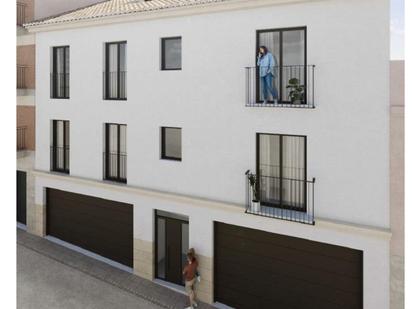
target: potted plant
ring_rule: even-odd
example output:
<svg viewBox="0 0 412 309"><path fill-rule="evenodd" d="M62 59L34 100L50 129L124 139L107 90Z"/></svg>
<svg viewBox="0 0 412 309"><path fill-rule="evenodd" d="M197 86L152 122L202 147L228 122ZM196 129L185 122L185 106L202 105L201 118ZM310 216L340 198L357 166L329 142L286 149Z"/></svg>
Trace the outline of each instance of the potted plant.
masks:
<svg viewBox="0 0 412 309"><path fill-rule="evenodd" d="M257 176L252 174L249 174L248 177L249 183L252 190L253 195L251 205L251 210L254 212L259 212L260 210L260 202L258 198L257 189Z"/></svg>
<svg viewBox="0 0 412 309"><path fill-rule="evenodd" d="M303 102L304 96L304 85L300 85L300 82L298 78L291 78L290 80L289 78L289 83L286 87L287 89L291 89L289 91L289 97L292 104L300 104Z"/></svg>

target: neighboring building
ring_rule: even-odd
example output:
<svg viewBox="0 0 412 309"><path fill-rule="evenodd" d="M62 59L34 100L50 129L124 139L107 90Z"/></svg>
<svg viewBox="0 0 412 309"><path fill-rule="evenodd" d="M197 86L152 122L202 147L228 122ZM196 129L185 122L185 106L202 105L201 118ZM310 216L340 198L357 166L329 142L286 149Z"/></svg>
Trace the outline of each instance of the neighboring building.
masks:
<svg viewBox="0 0 412 309"><path fill-rule="evenodd" d="M391 247L391 309L404 309L404 61L391 61L390 72L390 167L390 192L391 214L391 230L392 234Z"/></svg>
<svg viewBox="0 0 412 309"><path fill-rule="evenodd" d="M35 34L29 33L22 25L33 20L60 13L72 9L98 2L98 0L20 0L16 2L16 32L17 36L16 57L17 89L16 110L17 126L16 135L17 157L17 221L24 226L27 222L27 216L26 209L32 209L34 201L34 177L32 173L34 167L35 153L35 86L36 82L35 73ZM33 224L28 224L28 226L33 226Z"/></svg>
<svg viewBox="0 0 412 309"><path fill-rule="evenodd" d="M200 262L201 281L197 288L198 298L209 303L219 303L238 308L390 308L391 227L390 190L389 0L327 1L295 0L197 0L143 1L111 0L48 19L44 19L25 25L29 32L36 34L36 178L33 229L35 234L59 239L90 251L139 276L178 286L182 284L181 270L189 247L195 248ZM274 83L279 95L277 102L263 102L260 76L267 72L256 68L257 47L266 45L276 58L278 67L269 69L275 76Z"/></svg>

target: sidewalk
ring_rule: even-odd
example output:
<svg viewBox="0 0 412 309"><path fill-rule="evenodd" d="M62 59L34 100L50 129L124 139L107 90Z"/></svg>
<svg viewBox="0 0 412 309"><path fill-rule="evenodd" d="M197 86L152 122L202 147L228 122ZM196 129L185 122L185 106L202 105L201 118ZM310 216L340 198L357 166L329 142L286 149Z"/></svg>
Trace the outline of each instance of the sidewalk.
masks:
<svg viewBox="0 0 412 309"><path fill-rule="evenodd" d="M127 292L163 308L184 308L189 304L186 296L150 281L116 268L112 266L52 242L46 239L32 235L22 230L17 229L17 243L25 248L33 251L74 269L94 278L105 282ZM200 303L198 308L202 309L215 308L206 304Z"/></svg>

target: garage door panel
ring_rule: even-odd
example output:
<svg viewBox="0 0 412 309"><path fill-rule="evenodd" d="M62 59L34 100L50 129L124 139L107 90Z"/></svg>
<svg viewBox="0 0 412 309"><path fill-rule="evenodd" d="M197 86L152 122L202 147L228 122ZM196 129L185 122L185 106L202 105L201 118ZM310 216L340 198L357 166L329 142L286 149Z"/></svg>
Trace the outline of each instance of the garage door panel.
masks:
<svg viewBox="0 0 412 309"><path fill-rule="evenodd" d="M271 248L271 246L266 243L259 240L249 241L243 238L239 239L229 234L224 237L221 241L221 246L226 247L226 252L222 252L223 256L231 249L236 250L242 260L246 263L248 262L248 258L251 263L255 263L255 257L257 254L260 258L273 259L277 260L272 262L283 261L295 265L295 267L305 267L323 270L329 272L339 274L345 276L355 276L358 274L358 270L353 266L358 264L344 260L344 261L334 258L328 257L324 255L317 255L311 254L305 251L302 251L297 248L292 249L281 246L276 247L276 254L274 257L267 248ZM253 247L253 255L248 255Z"/></svg>
<svg viewBox="0 0 412 309"><path fill-rule="evenodd" d="M299 247L291 247L290 243L301 244L290 237L291 241L286 246L284 241L269 241L270 238L286 238L284 236L215 222L215 299L233 307L233 300L240 304L235 308L312 308L316 309L351 308L357 309L362 308L362 293L363 289L362 270L362 252L347 248L340 247L336 251L335 246L306 240L301 240L307 243L302 247L306 250L302 252ZM335 254L344 249L351 252L345 254L343 259L337 258Z"/></svg>
<svg viewBox="0 0 412 309"><path fill-rule="evenodd" d="M229 256L225 256L222 254L219 258L225 266L223 267L219 264L216 268L218 273L225 273L233 275L239 274L243 269L247 268L251 271L244 277L250 279L250 273L256 273L258 274L263 272L273 274L277 276L284 276L292 278L297 281L306 280L308 277L316 283L316 286L323 285L325 289L334 288L338 288L348 292L358 292L361 288L361 282L359 277L355 277L341 276L334 273L320 272L316 269L310 269L306 267L290 265L286 262L280 261L273 259L266 259L259 256L259 263L256 263L256 258L249 254L251 259L254 258L255 262L244 263L237 257L246 254L232 251Z"/></svg>
<svg viewBox="0 0 412 309"><path fill-rule="evenodd" d="M300 250L319 255L338 258L340 260L344 260L351 261L355 263L359 263L359 254L357 254L356 250L352 251L345 247L335 245L331 247L330 245L304 239L277 234L275 238L271 237L271 233L267 233L268 235L262 234L262 231L251 229L245 230L233 225L228 225L218 231L223 235L231 235L238 239L243 238L247 240L255 241L258 240L265 243L269 246L281 246L287 248L299 248ZM319 250L320 247L326 250Z"/></svg>
<svg viewBox="0 0 412 309"><path fill-rule="evenodd" d="M47 189L47 234L55 237L125 265L133 267L133 205L92 197L74 193L51 189Z"/></svg>

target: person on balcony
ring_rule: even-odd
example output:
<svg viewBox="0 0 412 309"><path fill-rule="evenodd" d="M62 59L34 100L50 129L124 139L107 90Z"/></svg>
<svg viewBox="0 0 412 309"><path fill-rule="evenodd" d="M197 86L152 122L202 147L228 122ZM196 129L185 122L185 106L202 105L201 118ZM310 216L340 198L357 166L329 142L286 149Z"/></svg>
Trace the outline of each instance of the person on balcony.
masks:
<svg viewBox="0 0 412 309"><path fill-rule="evenodd" d="M266 46L260 46L258 52L257 65L259 68L259 74L261 87L263 94L264 104L268 103L269 92L272 96L273 100L275 104L277 103L278 95L276 90L273 85L273 80L276 76L275 71L276 73L277 62L275 57L268 50Z"/></svg>

